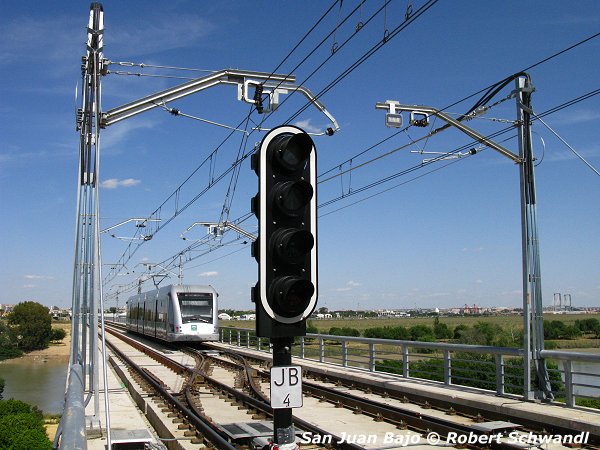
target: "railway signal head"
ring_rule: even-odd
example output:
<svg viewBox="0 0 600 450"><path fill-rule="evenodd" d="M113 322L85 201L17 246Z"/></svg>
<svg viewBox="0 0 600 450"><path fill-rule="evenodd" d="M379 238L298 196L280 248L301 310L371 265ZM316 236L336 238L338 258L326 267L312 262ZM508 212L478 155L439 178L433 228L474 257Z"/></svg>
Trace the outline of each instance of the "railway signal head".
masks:
<svg viewBox="0 0 600 450"><path fill-rule="evenodd" d="M274 337L305 335L305 320L316 307L317 293L316 175L316 149L310 136L296 126L281 126L272 130L265 136L253 161L253 166L259 177L259 194L253 199L253 209L259 219L259 237L253 248L253 253L259 263L259 281L253 296L257 306L257 329L259 336Z"/></svg>

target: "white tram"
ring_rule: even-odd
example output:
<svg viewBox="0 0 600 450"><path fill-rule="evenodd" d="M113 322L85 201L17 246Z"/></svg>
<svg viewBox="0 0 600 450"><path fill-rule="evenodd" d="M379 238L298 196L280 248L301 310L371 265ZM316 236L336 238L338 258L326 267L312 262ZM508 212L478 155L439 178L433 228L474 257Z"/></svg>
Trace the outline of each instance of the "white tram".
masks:
<svg viewBox="0 0 600 450"><path fill-rule="evenodd" d="M218 326L218 310L217 293L212 286L186 285L170 285L130 297L127 302L127 317L126 322L128 330L166 341L171 342L202 341L214 341L219 339Z"/></svg>

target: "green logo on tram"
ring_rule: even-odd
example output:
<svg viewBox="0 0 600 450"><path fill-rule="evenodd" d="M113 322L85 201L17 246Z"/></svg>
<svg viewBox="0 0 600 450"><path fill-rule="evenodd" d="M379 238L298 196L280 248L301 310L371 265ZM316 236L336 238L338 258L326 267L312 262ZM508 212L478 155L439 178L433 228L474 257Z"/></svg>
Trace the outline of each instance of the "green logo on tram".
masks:
<svg viewBox="0 0 600 450"><path fill-rule="evenodd" d="M197 331L197 325L192 325L191 328L192 331Z"/></svg>

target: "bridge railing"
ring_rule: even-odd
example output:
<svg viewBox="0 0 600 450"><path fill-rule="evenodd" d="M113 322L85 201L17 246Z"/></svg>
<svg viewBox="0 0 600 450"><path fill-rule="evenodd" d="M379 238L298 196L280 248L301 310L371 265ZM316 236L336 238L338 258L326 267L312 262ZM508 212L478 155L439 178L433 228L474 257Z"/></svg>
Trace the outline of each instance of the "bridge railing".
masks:
<svg viewBox="0 0 600 450"><path fill-rule="evenodd" d="M553 392L557 398L563 399L565 404L570 407L578 405L600 408L600 353L587 353L547 350L543 350L540 355L547 360L555 362L549 369L549 372L562 380L562 384L559 384L556 391L553 384Z"/></svg>
<svg viewBox="0 0 600 450"><path fill-rule="evenodd" d="M292 351L295 357L375 372L382 372L410 379L428 380L442 384L468 386L494 392L498 395L525 395L524 364L524 350L515 348L443 343L380 339L314 334L297 338ZM568 406L575 406L577 397L598 399L600 395L600 355L559 351L544 351L542 355L548 362L552 388L556 401L564 402ZM222 342L269 352L269 339L256 337L253 329L220 327L220 338Z"/></svg>

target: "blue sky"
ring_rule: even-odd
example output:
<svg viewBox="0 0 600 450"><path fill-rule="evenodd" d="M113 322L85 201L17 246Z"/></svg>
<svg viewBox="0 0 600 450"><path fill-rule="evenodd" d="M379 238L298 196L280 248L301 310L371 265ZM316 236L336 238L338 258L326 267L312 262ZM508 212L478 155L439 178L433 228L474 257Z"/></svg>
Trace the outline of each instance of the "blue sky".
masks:
<svg viewBox="0 0 600 450"><path fill-rule="evenodd" d="M352 171L319 184L319 205L344 195L342 199L319 209L319 305L334 309L445 307L477 304L483 306L518 306L522 305L519 182L518 167L490 148L471 157L440 162L350 196L362 187L419 164L424 156L410 150L446 152L471 143L469 138L451 129L358 168L362 164L424 136L431 129L413 127L401 134L384 126L384 114L374 103L389 100L443 108L600 31L600 3L589 0L574 3L554 1L454 2L441 0L320 98L342 127L333 137L316 137L319 173ZM75 222L78 138L74 123L75 93L85 41L89 2L62 1L47 9L32 1L4 2L0 19L0 225L1 304L35 300L47 305L70 306ZM105 58L115 62L145 63L145 68L111 65L109 70L173 76L203 76L198 72L157 70L148 64L215 70L228 68L272 72L332 2L182 2L103 1L105 16ZM265 133L253 132L244 144L240 132L227 139L228 130L155 109L103 130L101 149L101 216L103 229L132 217L149 217L220 144L217 156L191 177L179 192L180 204L197 196L213 178L229 168L240 150L247 152ZM539 122L534 125L543 300L549 306L555 293L571 294L574 306L600 305L600 178ZM277 71L296 74L297 81L317 94L405 19L407 0L393 2L357 33L354 28L381 7L384 2L367 2L301 65L305 57L359 2L347 1L337 5ZM227 175L137 250L104 290L112 295L145 274L143 263L162 263L207 234L202 226L180 236L194 221L219 221L229 185L235 186L229 220L246 215L258 182L247 160L242 164L235 184ZM185 283L213 285L220 293L221 308L253 308L248 296L258 274L248 246L230 230L209 254L207 244L185 254ZM539 113L600 88L600 36L532 69L534 111ZM543 118L595 168L600 168L600 94ZM250 105L237 101L235 87L222 85L170 105L189 115L237 127L248 116ZM127 76L113 73L103 78L103 111L183 82L172 78ZM312 107L294 117L306 102L295 93L263 124L269 128L289 121L313 132L330 126L326 118ZM486 135L501 129L516 117L512 98L467 124ZM102 235L103 262L114 265L131 242ZM464 113L479 99L479 94L448 109L449 113ZM114 230L116 237L133 237L137 229L132 222ZM173 214L174 203L169 199L160 212L163 220ZM253 216L242 224L247 231L257 232ZM355 156L387 137L391 139L360 156ZM516 138L502 144L517 153ZM491 101L509 96L512 84ZM414 12L426 1L410 0ZM253 112L251 119L258 123L262 117ZM121 303L130 294L120 293ZM497 139L511 138L512 131Z"/></svg>

